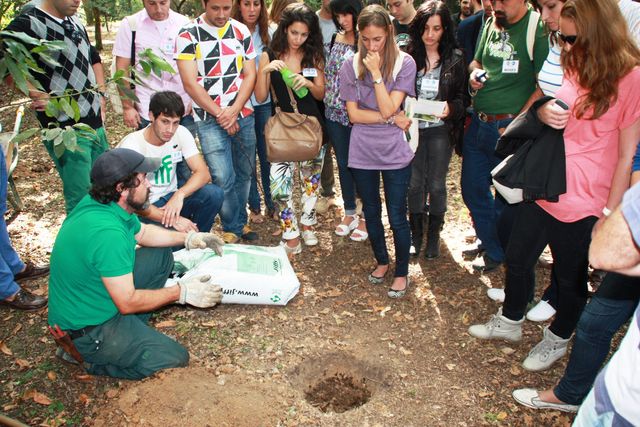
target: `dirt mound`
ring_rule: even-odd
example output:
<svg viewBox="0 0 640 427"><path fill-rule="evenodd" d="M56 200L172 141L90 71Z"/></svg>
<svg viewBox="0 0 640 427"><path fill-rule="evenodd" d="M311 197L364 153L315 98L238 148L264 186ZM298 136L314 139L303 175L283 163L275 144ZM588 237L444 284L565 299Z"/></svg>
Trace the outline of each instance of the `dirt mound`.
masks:
<svg viewBox="0 0 640 427"><path fill-rule="evenodd" d="M151 379L136 383L129 383L129 387L111 402L110 408L99 413L95 421L94 426L104 426L136 424L142 426L217 426L244 426L275 425L286 412L286 402L282 399L283 391L272 385L258 382L241 375L223 375L217 376L210 370L199 366L186 369L178 369L159 374Z"/></svg>

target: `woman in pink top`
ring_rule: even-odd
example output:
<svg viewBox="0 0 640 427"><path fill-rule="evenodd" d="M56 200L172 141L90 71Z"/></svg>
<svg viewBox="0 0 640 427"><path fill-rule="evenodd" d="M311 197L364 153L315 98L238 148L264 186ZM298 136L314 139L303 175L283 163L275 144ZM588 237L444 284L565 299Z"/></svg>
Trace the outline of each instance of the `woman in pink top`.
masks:
<svg viewBox="0 0 640 427"><path fill-rule="evenodd" d="M469 327L469 333L477 338L519 341L531 284L530 273L544 247L549 244L553 253L555 274L558 284L558 305L555 319L543 333L543 339L529 354L523 364L525 369L535 371L547 369L566 353L567 346L587 299L588 252L592 228L600 216L606 215L620 203L624 191L628 188L633 156L640 134L640 53L631 37L615 0L569 0L564 5L561 13L559 37L563 43L562 64L565 71L565 80L555 96L569 106L568 112L562 109L552 100L541 108L547 112L545 122L552 127L564 130L567 190L556 203L544 201L522 204L514 225L506 255L507 272L504 305L488 323Z"/></svg>

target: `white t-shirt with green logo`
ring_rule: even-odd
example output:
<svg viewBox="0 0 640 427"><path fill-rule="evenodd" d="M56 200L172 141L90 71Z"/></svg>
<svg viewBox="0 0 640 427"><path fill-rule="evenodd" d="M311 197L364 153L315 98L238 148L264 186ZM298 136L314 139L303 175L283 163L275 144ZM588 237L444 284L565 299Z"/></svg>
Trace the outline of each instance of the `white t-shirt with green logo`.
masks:
<svg viewBox="0 0 640 427"><path fill-rule="evenodd" d="M123 138L118 147L132 149L142 154L146 157L153 157L161 159L161 167L154 172L147 173L147 176L151 184L149 201L153 204L162 197L177 190L177 184L176 167L179 162L200 153L190 132L184 126L179 126L175 134L171 140L161 146L156 146L148 143L144 137L144 129L132 133Z"/></svg>

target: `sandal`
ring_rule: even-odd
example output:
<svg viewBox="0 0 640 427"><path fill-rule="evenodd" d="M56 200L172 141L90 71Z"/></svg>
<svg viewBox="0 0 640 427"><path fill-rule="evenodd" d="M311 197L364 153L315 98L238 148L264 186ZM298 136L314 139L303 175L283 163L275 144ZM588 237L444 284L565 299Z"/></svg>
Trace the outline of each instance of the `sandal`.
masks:
<svg viewBox="0 0 640 427"><path fill-rule="evenodd" d="M249 218L250 222L256 224L262 224L264 221L264 217L259 209L255 210L254 209L250 209L250 213Z"/></svg>
<svg viewBox="0 0 640 427"><path fill-rule="evenodd" d="M279 245L279 246L283 247L285 251L288 256L300 254L302 251L302 243L300 240L297 245L293 247L289 246L287 241L286 240L282 240Z"/></svg>
<svg viewBox="0 0 640 427"><path fill-rule="evenodd" d="M379 285L383 283L384 283L386 274L389 270L388 267L387 269L383 275L382 277L373 275L373 271L372 273L368 275L368 280L371 284L375 285Z"/></svg>
<svg viewBox="0 0 640 427"><path fill-rule="evenodd" d="M367 240L368 236L368 232L366 231L361 230L356 227L353 231L350 236L350 239L357 242L361 242ZM360 218L360 221L364 222L365 220L364 218Z"/></svg>
<svg viewBox="0 0 640 427"><path fill-rule="evenodd" d="M400 290L395 290L391 288L389 288L388 293L388 297L392 298L393 299L398 299L404 297L407 291L410 284L410 280L408 275L405 278L406 281L404 289Z"/></svg>
<svg viewBox="0 0 640 427"><path fill-rule="evenodd" d="M356 215L348 215L353 219L347 224L341 223L337 226L335 230L335 234L339 236L347 236L352 231L358 227L359 223L359 217ZM346 220L346 215L345 218Z"/></svg>

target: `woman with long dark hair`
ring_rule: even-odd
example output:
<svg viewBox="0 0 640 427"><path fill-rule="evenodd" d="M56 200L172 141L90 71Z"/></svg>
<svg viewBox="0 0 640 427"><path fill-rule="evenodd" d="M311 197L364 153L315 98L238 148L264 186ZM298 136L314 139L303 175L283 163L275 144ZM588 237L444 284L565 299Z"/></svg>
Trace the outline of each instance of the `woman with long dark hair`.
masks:
<svg viewBox="0 0 640 427"><path fill-rule="evenodd" d="M293 95L300 113L316 117L323 124L318 102L324 97L324 59L322 39L317 15L306 5L302 3L288 5L283 11L280 23L274 35L269 48L261 54L255 90L256 99L260 102L265 101L272 87L282 111L293 112L288 91L280 71L287 69L293 73ZM306 246L316 246L318 241L312 227L317 223L315 207L319 191L319 182L324 152L324 146L316 158L297 163L302 195L301 205L303 210L300 221L303 233L299 230L292 199L295 162L271 163L270 175L272 197L279 207L283 238L281 244L289 254L299 254L302 249L300 234ZM305 87L309 92L301 98L296 92Z"/></svg>
<svg viewBox="0 0 640 427"><path fill-rule="evenodd" d="M331 0L330 5L334 21L338 30L332 41L326 67L326 89L324 99L325 107L326 127L331 142L334 148L338 166L339 178L344 205L345 215L334 231L339 236L346 236L351 234L351 239L357 241L365 241L368 235L364 218L360 218L356 211L356 195L354 179L348 165L349 144L351 131L351 126L344 101L340 97L340 78L339 73L343 63L354 55L357 50L358 35L356 29L357 20L362 8L361 0Z"/></svg>
<svg viewBox="0 0 640 427"><path fill-rule="evenodd" d="M269 45L274 30L270 29L268 23L268 15L265 0L235 0L233 4L232 17L246 25L252 33L252 40L256 56L260 56L265 47ZM272 217L276 215L273 201L271 197L269 176L270 164L267 159L264 132L265 125L271 114L271 104L269 95L264 102L260 103L256 100L255 95L251 95L251 102L254 109L256 140L256 149L260 166L260 175L267 216ZM261 212L261 204L257 181L257 172L255 169L252 177L248 200L251 223L261 223L265 220ZM241 215L246 224L246 212L242 208ZM259 62L256 62L256 67L259 67Z"/></svg>
<svg viewBox="0 0 640 427"><path fill-rule="evenodd" d="M427 224L427 243L425 255L428 260L439 256L440 231L444 223L444 217L447 207L446 178L453 149L457 139L462 138L465 110L469 100L467 88L468 75L462 52L456 49L454 26L450 13L445 3L441 1L427 1L420 6L409 28L411 40L408 46L408 52L414 59L418 70L416 79L418 99L440 101L445 101L444 111L431 121L419 121L419 142L412 164L412 172L408 196L409 216L412 235L413 255L418 256L422 244L425 207L428 203Z"/></svg>
<svg viewBox="0 0 640 427"><path fill-rule="evenodd" d="M340 96L345 101L348 114L353 127L351 132L348 164L352 171L358 192L362 200L370 240L377 265L367 278L374 285L382 285L391 266L385 240L380 192L380 176L382 175L387 212L394 239L396 262L394 277L387 295L392 298L404 297L409 285L408 270L410 239L409 226L406 215L407 197L413 153L405 137L405 132L410 127L411 121L400 109L407 95L414 96L416 68L414 60L407 54L400 52L393 39L393 27L388 11L377 5L365 7L358 18L357 26L359 33L358 52L344 63L340 72Z"/></svg>
<svg viewBox="0 0 640 427"><path fill-rule="evenodd" d="M559 39L564 43L561 61L564 71L564 81L555 96L570 108L565 111L552 100L539 109L555 109L552 119L545 122L551 127L564 130L567 193L560 195L558 203L541 200L534 203L522 203L517 213L506 255L507 270L504 306L485 324L470 326L469 334L484 339L520 340L526 307L533 282L530 278L531 271L544 247L549 244L554 257L554 273L558 286L558 303L555 318L543 332L543 340L533 348L523 363L525 369L535 371L547 369L566 353L568 343L587 300L588 252L592 228L598 219L618 206L629 183L633 158L640 134L640 51L630 36L616 0L567 0L561 11Z"/></svg>

